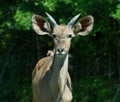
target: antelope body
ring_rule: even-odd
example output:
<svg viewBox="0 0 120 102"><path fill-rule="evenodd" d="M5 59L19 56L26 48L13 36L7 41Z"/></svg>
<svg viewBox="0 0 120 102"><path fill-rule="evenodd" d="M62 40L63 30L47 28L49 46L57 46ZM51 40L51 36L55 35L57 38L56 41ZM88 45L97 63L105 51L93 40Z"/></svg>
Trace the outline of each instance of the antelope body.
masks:
<svg viewBox="0 0 120 102"><path fill-rule="evenodd" d="M39 60L34 69L32 73L32 79L33 97L33 102L71 102L73 98L72 93L71 80L70 76L68 72L68 56L71 40L75 35L88 35L89 33L92 29L94 20L92 16L86 16L80 19L80 14L79 14L72 18L68 25L58 25L51 15L50 16L47 12L46 14L51 22L49 23L41 16L37 15L33 15L32 20L33 29L34 29L37 34L42 35L43 35L47 34L53 38L54 42L54 47L53 52L50 52L49 56L46 57Z"/></svg>

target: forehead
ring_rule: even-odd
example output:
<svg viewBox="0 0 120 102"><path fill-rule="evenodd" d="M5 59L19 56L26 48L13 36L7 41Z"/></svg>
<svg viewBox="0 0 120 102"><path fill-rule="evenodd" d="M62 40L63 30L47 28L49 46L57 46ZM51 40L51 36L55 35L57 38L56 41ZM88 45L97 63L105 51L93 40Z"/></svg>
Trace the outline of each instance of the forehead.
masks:
<svg viewBox="0 0 120 102"><path fill-rule="evenodd" d="M53 33L57 34L58 35L66 35L72 33L73 33L72 29L68 28L68 26L64 25L59 25L55 27L53 31Z"/></svg>

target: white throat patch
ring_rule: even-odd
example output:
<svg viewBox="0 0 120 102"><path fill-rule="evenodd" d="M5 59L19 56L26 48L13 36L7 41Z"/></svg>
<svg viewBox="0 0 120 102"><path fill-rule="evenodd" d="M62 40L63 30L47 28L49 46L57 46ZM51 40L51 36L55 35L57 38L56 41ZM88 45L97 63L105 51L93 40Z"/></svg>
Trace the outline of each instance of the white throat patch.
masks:
<svg viewBox="0 0 120 102"><path fill-rule="evenodd" d="M57 51L56 54L61 55L65 55L67 52L64 51L61 53Z"/></svg>

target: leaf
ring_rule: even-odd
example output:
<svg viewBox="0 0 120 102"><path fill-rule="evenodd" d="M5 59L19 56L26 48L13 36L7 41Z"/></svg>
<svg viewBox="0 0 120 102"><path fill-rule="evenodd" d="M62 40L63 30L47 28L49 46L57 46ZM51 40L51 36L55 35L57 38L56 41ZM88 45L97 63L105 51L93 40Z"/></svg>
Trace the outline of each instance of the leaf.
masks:
<svg viewBox="0 0 120 102"><path fill-rule="evenodd" d="M14 16L15 24L16 29L18 29L29 30L31 26L31 21L32 13L28 12L24 12L19 10L17 10Z"/></svg>

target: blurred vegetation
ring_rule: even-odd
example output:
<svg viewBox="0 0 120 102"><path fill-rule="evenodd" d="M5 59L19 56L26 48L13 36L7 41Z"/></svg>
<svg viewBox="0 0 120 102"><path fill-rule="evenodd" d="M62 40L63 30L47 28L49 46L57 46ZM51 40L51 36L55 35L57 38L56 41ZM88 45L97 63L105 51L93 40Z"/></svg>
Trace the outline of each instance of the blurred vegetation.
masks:
<svg viewBox="0 0 120 102"><path fill-rule="evenodd" d="M74 16L79 13L81 13L81 17L90 14L94 16L95 21L93 30L89 36L84 37L78 36L72 40L72 43L70 51L70 65L73 67L70 67L70 72L72 80L74 100L71 102L120 102L120 41L120 0L2 0L0 2L0 102L31 102L32 100L31 74L34 67L39 58L46 56L47 49L52 49L53 45L52 39L47 36L40 36L36 35L32 29L31 22L31 18L33 14L38 14L42 16L46 17L45 11L51 14L55 18L57 22L62 23L66 23Z"/></svg>

